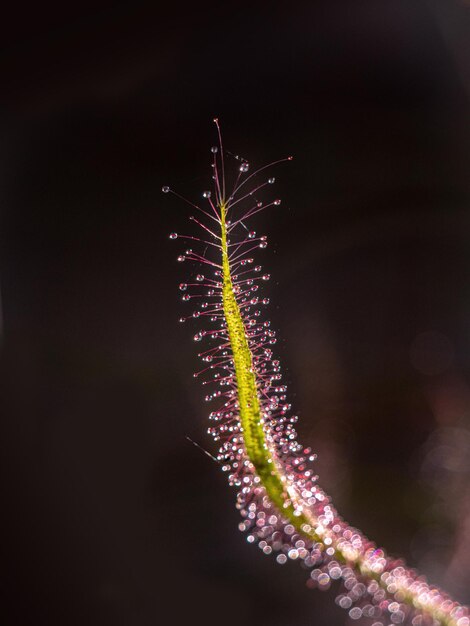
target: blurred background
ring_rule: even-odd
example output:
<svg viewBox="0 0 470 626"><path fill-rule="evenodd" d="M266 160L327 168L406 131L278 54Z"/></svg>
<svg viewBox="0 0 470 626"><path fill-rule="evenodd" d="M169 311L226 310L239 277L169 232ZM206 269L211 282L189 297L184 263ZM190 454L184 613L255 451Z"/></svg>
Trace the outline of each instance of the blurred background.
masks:
<svg viewBox="0 0 470 626"><path fill-rule="evenodd" d="M248 543L239 531L234 497L217 465L185 438L189 437L212 453L216 449L206 433L210 408L192 374L199 366L191 337L199 326L177 324L189 305L181 302L177 286L191 269L175 261L181 245L168 239L169 231L189 231L189 208L159 190L166 183L187 197L198 198L210 179L210 146L215 143L214 114L221 119L226 149L246 157L254 167L293 153L296 160L273 171L283 204L253 220L256 229L269 235L270 246L258 256L273 278L266 288L272 303L269 314L281 338L275 352L282 360L302 441L317 451L320 481L345 519L466 603L470 601L470 388L469 184L470 4L462 0L332 0L317 2L195 5L190 9L125 2L19 6L2 22L0 182L1 396L0 446L2 493L0 620L4 626L146 626L158 623L293 626L345 624L347 614L334 605L334 595L307 589L307 575L295 562L282 567Z"/></svg>

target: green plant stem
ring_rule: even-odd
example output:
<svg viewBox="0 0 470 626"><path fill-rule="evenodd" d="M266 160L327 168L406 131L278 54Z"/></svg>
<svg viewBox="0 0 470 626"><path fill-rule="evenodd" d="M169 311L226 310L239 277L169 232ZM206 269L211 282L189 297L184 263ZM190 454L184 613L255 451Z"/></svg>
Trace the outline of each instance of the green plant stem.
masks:
<svg viewBox="0 0 470 626"><path fill-rule="evenodd" d="M266 438L258 394L256 375L242 317L233 286L228 248L226 215L228 211L224 202L220 204L221 227L222 271L223 282L222 291L223 309L228 331L233 357L237 386L240 421L246 453L267 494L284 518L290 521L296 530L304 536L318 543L324 551L327 547L324 542L325 537L315 532L318 522L311 514L306 514L302 507L296 508L292 502L292 497L287 491L287 479L283 475L270 450ZM360 574L376 580L384 590L388 587L379 574L367 568L360 552L355 559L343 553L340 548L332 544L335 559L350 566ZM433 616L443 626L456 626L456 620L438 610L431 611ZM417 598L412 593L404 593L404 599L409 605L429 612L429 608L422 606Z"/></svg>

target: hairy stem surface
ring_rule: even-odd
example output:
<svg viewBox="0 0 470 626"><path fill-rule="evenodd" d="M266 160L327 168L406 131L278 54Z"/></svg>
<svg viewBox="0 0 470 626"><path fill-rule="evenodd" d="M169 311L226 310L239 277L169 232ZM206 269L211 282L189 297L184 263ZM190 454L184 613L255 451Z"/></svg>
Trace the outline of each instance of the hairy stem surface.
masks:
<svg viewBox="0 0 470 626"><path fill-rule="evenodd" d="M334 557L340 562L345 563L362 575L375 580L386 590L387 586L379 573L370 570L360 554L345 554L339 546L324 540L329 534L320 534L314 530L317 526L317 520L296 501L295 493L288 489L288 483L269 448L264 427L264 422L259 400L256 374L241 312L234 292L228 248L227 215L226 205L222 202L220 206L222 270L222 304L232 352L236 378L240 420L246 452L268 496L284 517L304 536L318 543L322 550L326 549L326 542L334 549ZM432 610L412 594L404 592L403 600L412 606L430 612L442 626L455 626L457 621L437 609Z"/></svg>

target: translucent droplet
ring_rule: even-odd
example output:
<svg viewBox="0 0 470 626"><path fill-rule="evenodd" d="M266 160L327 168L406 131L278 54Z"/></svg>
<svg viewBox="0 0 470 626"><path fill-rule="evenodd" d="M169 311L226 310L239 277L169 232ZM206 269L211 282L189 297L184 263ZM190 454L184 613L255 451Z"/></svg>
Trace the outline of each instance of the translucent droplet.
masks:
<svg viewBox="0 0 470 626"><path fill-rule="evenodd" d="M211 148L211 152L214 154L216 154L218 151L218 147L216 146L212 146Z"/></svg>
<svg viewBox="0 0 470 626"><path fill-rule="evenodd" d="M179 286L179 288L182 292L183 291L187 290L188 286L187 284L183 283L182 282Z"/></svg>
<svg viewBox="0 0 470 626"><path fill-rule="evenodd" d="M209 199L211 196L211 191L204 191L202 195L204 196L202 197Z"/></svg>
<svg viewBox="0 0 470 626"><path fill-rule="evenodd" d="M276 199L275 201L274 199L274 205L279 205L281 204L281 200L280 199Z"/></svg>
<svg viewBox="0 0 470 626"><path fill-rule="evenodd" d="M265 274L262 276L262 280L266 281L270 279L270 275L269 274Z"/></svg>
<svg viewBox="0 0 470 626"><path fill-rule="evenodd" d="M204 281L204 275L200 274L199 274L197 275L196 276L196 281L200 282Z"/></svg>
<svg viewBox="0 0 470 626"><path fill-rule="evenodd" d="M248 171L249 169L249 164L248 162L245 162L241 163L239 170L244 173Z"/></svg>
<svg viewBox="0 0 470 626"><path fill-rule="evenodd" d="M342 609L348 609L350 608L352 604L352 599L347 596L340 596L337 600L337 602Z"/></svg>
<svg viewBox="0 0 470 626"><path fill-rule="evenodd" d="M357 607L353 607L349 612L349 617L354 620L360 619L362 616L362 612L361 608Z"/></svg>
<svg viewBox="0 0 470 626"><path fill-rule="evenodd" d="M186 257L183 255L181 255L177 257L177 261L180 262L181 262L185 261Z"/></svg>
<svg viewBox="0 0 470 626"><path fill-rule="evenodd" d="M197 342L202 340L202 333L200 332L193 336L194 341L198 341Z"/></svg>
<svg viewBox="0 0 470 626"><path fill-rule="evenodd" d="M185 302L190 300L190 296L187 294L186 294L182 296L182 300L185 301Z"/></svg>
<svg viewBox="0 0 470 626"><path fill-rule="evenodd" d="M262 201L258 201L256 205L258 208L262 207L263 204Z"/></svg>
<svg viewBox="0 0 470 626"><path fill-rule="evenodd" d="M265 241L261 241L259 245L259 247L264 249L265 248L267 247L267 242Z"/></svg>
<svg viewBox="0 0 470 626"><path fill-rule="evenodd" d="M275 177L272 177L268 179L268 183L271 184L273 184L275 181Z"/></svg>
<svg viewBox="0 0 470 626"><path fill-rule="evenodd" d="M177 238L178 237L177 233L173 232L171 234L170 232L169 238L173 240Z"/></svg>
<svg viewBox="0 0 470 626"><path fill-rule="evenodd" d="M248 238L251 239L255 238L256 236L256 232L254 231L250 231L248 234Z"/></svg>
<svg viewBox="0 0 470 626"><path fill-rule="evenodd" d="M162 188L162 192L164 193L168 193L170 190L169 186L163 186Z"/></svg>

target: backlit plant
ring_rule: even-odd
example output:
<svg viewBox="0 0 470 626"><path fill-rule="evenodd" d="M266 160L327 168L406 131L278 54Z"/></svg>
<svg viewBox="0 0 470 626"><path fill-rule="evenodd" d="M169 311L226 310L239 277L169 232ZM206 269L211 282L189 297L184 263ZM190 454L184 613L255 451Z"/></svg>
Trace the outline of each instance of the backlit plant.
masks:
<svg viewBox="0 0 470 626"><path fill-rule="evenodd" d="M297 441L295 426L298 417L292 415L280 366L273 353L276 337L262 309L270 302L262 293L262 284L271 277L263 271L256 258L259 249L267 247L267 238L248 229L249 217L282 202L278 199L263 202L264 192L276 181L267 169L293 157L288 157L252 171L248 162L238 156L233 186L227 184L220 127L216 118L219 145L212 147L212 188L203 192L201 205L187 201L197 213L189 219L203 234L170 234L170 239L189 241L191 246L178 255L178 262L193 261L196 269L187 283L179 284L183 301L195 303L194 311L179 321L195 318L204 322L194 337L195 341L209 344L198 354L205 366L195 375L207 389L206 401L218 403L209 416L212 424L208 431L220 445L218 457L231 485L237 489L237 504L242 520L239 526L250 543L257 543L264 553L276 555L277 562L283 564L289 559L303 561L310 571L311 582L321 589L328 589L333 580L341 583L336 603L347 611L352 620L362 619L373 625L408 624L415 626L470 626L469 611L397 559L391 557L338 515L329 498L318 485L312 467L315 455ZM165 185L161 191L182 197Z"/></svg>

